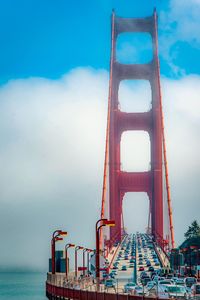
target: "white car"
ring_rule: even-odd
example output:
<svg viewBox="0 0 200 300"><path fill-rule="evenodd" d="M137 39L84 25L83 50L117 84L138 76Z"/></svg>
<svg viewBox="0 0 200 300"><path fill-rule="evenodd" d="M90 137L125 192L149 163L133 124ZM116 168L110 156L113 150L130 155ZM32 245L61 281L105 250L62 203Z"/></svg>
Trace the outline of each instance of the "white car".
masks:
<svg viewBox="0 0 200 300"><path fill-rule="evenodd" d="M170 279L161 279L163 280L159 280L158 283L160 285L170 285L174 284L174 281Z"/></svg>
<svg viewBox="0 0 200 300"><path fill-rule="evenodd" d="M159 285L158 288L157 293L158 298L164 299L175 298L175 299L179 298L188 299L188 295L185 287L181 286L178 286L170 284L168 285Z"/></svg>
<svg viewBox="0 0 200 300"><path fill-rule="evenodd" d="M188 299L188 295L185 287L183 286L172 285L168 285L164 287L166 288L165 289L168 294L169 294L169 298L173 298L172 297L176 299L179 298Z"/></svg>

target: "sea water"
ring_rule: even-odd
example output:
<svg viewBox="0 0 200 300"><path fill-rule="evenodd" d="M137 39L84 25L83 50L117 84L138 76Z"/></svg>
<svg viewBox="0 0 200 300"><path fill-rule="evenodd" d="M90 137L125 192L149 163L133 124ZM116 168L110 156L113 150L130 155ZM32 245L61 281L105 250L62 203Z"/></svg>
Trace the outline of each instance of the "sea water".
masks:
<svg viewBox="0 0 200 300"><path fill-rule="evenodd" d="M14 272L10 273L0 273L0 300L47 300L46 296L45 295L45 285L46 275L45 273L17 272Z"/></svg>

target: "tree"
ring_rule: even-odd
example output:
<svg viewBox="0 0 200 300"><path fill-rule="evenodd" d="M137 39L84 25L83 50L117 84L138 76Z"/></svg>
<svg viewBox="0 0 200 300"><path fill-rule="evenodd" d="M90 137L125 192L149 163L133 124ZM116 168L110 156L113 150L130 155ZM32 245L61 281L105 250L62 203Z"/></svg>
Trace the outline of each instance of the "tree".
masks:
<svg viewBox="0 0 200 300"><path fill-rule="evenodd" d="M189 227L187 231L184 235L186 239L188 239L196 237L200 237L200 227L197 221L195 220L194 220Z"/></svg>

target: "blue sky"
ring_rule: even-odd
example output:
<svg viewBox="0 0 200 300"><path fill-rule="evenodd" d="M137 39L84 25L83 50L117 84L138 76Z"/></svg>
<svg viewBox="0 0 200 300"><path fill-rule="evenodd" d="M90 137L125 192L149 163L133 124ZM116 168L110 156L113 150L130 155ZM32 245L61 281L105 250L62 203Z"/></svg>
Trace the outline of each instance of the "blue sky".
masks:
<svg viewBox="0 0 200 300"><path fill-rule="evenodd" d="M0 60L0 161L1 168L0 177L1 202L0 221L0 234L3 241L0 245L0 270L9 266L47 270L51 232L60 227L70 232L67 241L94 248L94 225L100 214L106 125L110 48L110 19L112 8L115 8L116 14L125 17L142 17L151 15L156 5L159 18L159 46L161 69L161 79L169 171L172 199L176 244L182 243L187 226L195 219L199 219L200 142L199 138L200 126L200 39L199 30L200 0L139 0L123 0L119 1L99 0L32 0L4 1L0 0L0 37L1 41ZM148 170L150 165L150 144L148 135L128 132L123 134L121 146L121 166L123 170L136 171ZM126 111L145 111L151 107L151 92L148 82L129 84L125 81L120 85L119 96L120 107ZM125 197L123 205L125 224L130 231L144 231L147 224L148 208L148 199L146 195L135 195L128 193ZM118 45L118 57L120 61L137 62L148 60L150 47L148 38L144 37L138 40L135 36L128 37L124 35ZM16 248L13 254L13 244ZM138 46L142 51L138 53Z"/></svg>
<svg viewBox="0 0 200 300"><path fill-rule="evenodd" d="M164 12L168 16L162 24L164 28L159 28L159 37L164 40L168 32L173 35L172 28L176 28L176 21L181 22L181 20L170 21L170 2L161 0L155 1L113 1L103 0L99 1L87 0L83 1L81 0L73 1L61 0L57 1L53 0L24 0L15 1L9 0L7 1L1 1L0 22L1 51L0 62L0 82L4 83L13 78L26 78L32 76L51 78L58 78L71 69L77 66L91 66L95 68L109 68L110 43L110 17L112 8L115 8L116 14L125 17L130 16L134 17L151 15L155 5L159 14ZM200 52L199 48L183 40L175 40L170 47L170 56L173 57L173 63L182 69L187 73L199 73L200 65L198 58ZM161 73L166 76L171 77L176 75L165 58L161 54ZM164 31L170 23L171 25L170 29ZM163 43L167 43L167 39Z"/></svg>

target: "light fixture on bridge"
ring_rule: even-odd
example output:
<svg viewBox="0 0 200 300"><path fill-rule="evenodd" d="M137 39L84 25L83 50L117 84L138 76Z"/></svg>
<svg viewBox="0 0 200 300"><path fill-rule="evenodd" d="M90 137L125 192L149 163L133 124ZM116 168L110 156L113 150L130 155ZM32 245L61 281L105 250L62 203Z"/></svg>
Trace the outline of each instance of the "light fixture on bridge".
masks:
<svg viewBox="0 0 200 300"><path fill-rule="evenodd" d="M63 236L66 236L68 232L60 230L55 230L52 235L51 244L51 251L52 267L52 274L55 274L56 273L56 269L55 254L55 244L57 241L61 241L63 240Z"/></svg>
<svg viewBox="0 0 200 300"><path fill-rule="evenodd" d="M103 219L99 219L96 223L96 228L95 226L96 230L96 275L97 283L99 282L100 272L100 260L99 256L100 248L99 242L100 244L99 237L99 232L102 227L107 226L115 226L115 221L113 220Z"/></svg>
<svg viewBox="0 0 200 300"><path fill-rule="evenodd" d="M65 245L65 265L66 263L65 267L66 273L66 278L68 278L69 263L68 262L68 248L75 247L75 244L74 244L69 243Z"/></svg>
<svg viewBox="0 0 200 300"><path fill-rule="evenodd" d="M85 248L81 246L76 246L75 249L75 276L77 279L77 252L78 250L82 250Z"/></svg>

